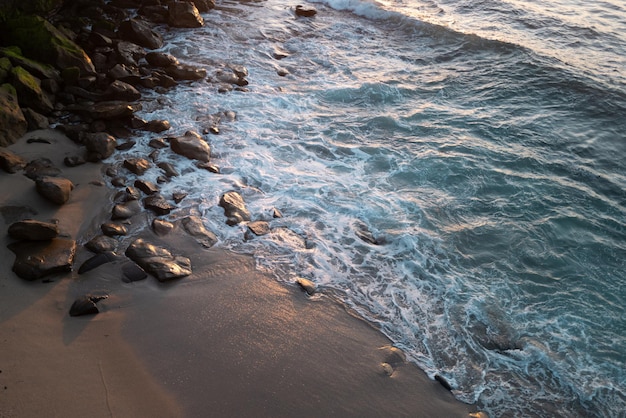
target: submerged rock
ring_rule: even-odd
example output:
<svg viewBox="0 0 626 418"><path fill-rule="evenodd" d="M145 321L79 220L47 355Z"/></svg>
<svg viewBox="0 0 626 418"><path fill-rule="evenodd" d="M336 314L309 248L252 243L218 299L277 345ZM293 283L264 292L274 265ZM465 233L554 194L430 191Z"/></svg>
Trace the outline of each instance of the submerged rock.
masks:
<svg viewBox="0 0 626 418"><path fill-rule="evenodd" d="M27 280L35 280L53 274L71 271L74 260L76 249L76 243L74 240L62 238L55 238L48 241L20 241L9 245L8 248L16 254L16 258L13 267L13 271L20 277Z"/></svg>
<svg viewBox="0 0 626 418"><path fill-rule="evenodd" d="M132 242L126 251L127 256L147 272L153 275L161 282L175 279L185 277L192 274L191 263L188 258L180 256L174 256L170 251L165 248L154 245L140 238Z"/></svg>
<svg viewBox="0 0 626 418"><path fill-rule="evenodd" d="M223 194L220 199L219 204L224 209L227 219L226 223L232 226L242 222L251 220L250 214L245 204L243 199L239 193L234 191L230 191Z"/></svg>
<svg viewBox="0 0 626 418"><path fill-rule="evenodd" d="M206 141L195 131L187 131L183 136L172 138L170 144L172 151L188 158L208 162L210 158L210 147Z"/></svg>

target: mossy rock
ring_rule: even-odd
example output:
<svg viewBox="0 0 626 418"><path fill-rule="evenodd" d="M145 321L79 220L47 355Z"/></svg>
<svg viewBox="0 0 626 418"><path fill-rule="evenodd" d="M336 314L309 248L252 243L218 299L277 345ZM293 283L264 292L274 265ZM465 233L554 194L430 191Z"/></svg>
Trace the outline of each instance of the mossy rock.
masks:
<svg viewBox="0 0 626 418"><path fill-rule="evenodd" d="M39 79L35 77L23 68L18 66L19 67L13 67L10 72L11 74L12 83L17 91L20 105L23 107L30 107L40 112L45 114L51 111L54 108L52 104L41 88L41 83Z"/></svg>
<svg viewBox="0 0 626 418"><path fill-rule="evenodd" d="M83 74L95 74L95 69L89 57L84 50L44 19L38 16L24 16L7 22L5 40L20 47L25 56L61 68L65 68L69 66L78 66Z"/></svg>
<svg viewBox="0 0 626 418"><path fill-rule="evenodd" d="M53 79L57 81L60 81L59 71L51 66L28 58L23 55L20 48L16 46L10 46L12 47L0 48L0 55L9 59L14 66L20 66L24 68L34 75L42 79Z"/></svg>
<svg viewBox="0 0 626 418"><path fill-rule="evenodd" d="M4 147L10 145L15 142L27 132L27 123L19 106L18 102L16 89L11 84L3 84L0 88L0 147Z"/></svg>
<svg viewBox="0 0 626 418"><path fill-rule="evenodd" d="M5 57L1 57L3 58L0 58L0 83L4 83L5 82L12 67L12 65L9 59Z"/></svg>

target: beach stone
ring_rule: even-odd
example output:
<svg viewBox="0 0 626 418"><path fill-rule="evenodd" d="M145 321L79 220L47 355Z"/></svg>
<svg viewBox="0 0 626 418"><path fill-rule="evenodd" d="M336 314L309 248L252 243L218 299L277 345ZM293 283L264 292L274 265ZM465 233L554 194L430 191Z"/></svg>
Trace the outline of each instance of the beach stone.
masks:
<svg viewBox="0 0 626 418"><path fill-rule="evenodd" d="M61 170L54 166L51 160L47 158L38 158L27 163L24 169L24 175L25 175L32 180L37 180L40 178L48 176L49 177L55 177L61 175Z"/></svg>
<svg viewBox="0 0 626 418"><path fill-rule="evenodd" d="M85 133L81 135L82 142L86 149L86 160L92 162L97 162L107 158L113 154L117 145L117 140L112 136L104 132L100 132L96 133Z"/></svg>
<svg viewBox="0 0 626 418"><path fill-rule="evenodd" d="M128 261L122 265L122 280L127 283L139 281L146 279L148 275L141 267L134 262Z"/></svg>
<svg viewBox="0 0 626 418"><path fill-rule="evenodd" d="M172 195L172 197L175 202L176 203L180 203L188 194L188 193L178 191L180 192L174 192Z"/></svg>
<svg viewBox="0 0 626 418"><path fill-rule="evenodd" d="M136 19L130 19L120 23L118 30L118 36L122 39L129 41L146 48L151 49L158 49L162 47L164 42L162 36L158 33L154 31L145 23Z"/></svg>
<svg viewBox="0 0 626 418"><path fill-rule="evenodd" d="M73 183L68 179L57 177L42 177L36 181L36 189L39 194L48 200L58 205L63 205L70 199L70 193L74 187Z"/></svg>
<svg viewBox="0 0 626 418"><path fill-rule="evenodd" d="M27 280L35 280L53 274L67 272L71 271L74 260L76 249L76 241L64 238L53 238L55 239L44 241L20 241L9 245L8 248L16 254L16 258L13 267L13 271L20 277Z"/></svg>
<svg viewBox="0 0 626 418"><path fill-rule="evenodd" d="M169 214L176 207L168 202L162 195L156 193L145 198L143 201L144 208L150 210L156 214L160 216Z"/></svg>
<svg viewBox="0 0 626 418"><path fill-rule="evenodd" d="M141 207L138 201L134 200L129 201L121 204L114 205L112 212L112 220L128 219L137 214L141 211Z"/></svg>
<svg viewBox="0 0 626 418"><path fill-rule="evenodd" d="M108 87L104 94L104 95L108 100L119 101L135 101L141 99L141 93L134 87L130 84L118 79L112 82Z"/></svg>
<svg viewBox="0 0 626 418"><path fill-rule="evenodd" d="M4 84L0 86L0 146L5 147L14 143L27 132L28 124L18 102L17 92L13 86L9 84Z"/></svg>
<svg viewBox="0 0 626 418"><path fill-rule="evenodd" d="M268 223L264 221L255 221L247 224L247 229L243 237L247 240L251 240L256 236L260 236L265 235L270 233L270 228Z"/></svg>
<svg viewBox="0 0 626 418"><path fill-rule="evenodd" d="M138 67L138 61L145 57L146 53L145 49L139 45L131 42L122 41L118 43L116 48L119 61L120 64L124 64L125 66Z"/></svg>
<svg viewBox="0 0 626 418"><path fill-rule="evenodd" d="M310 6L297 5L295 9L295 13L297 16L308 17L312 17L316 15L317 11L314 7Z"/></svg>
<svg viewBox="0 0 626 418"><path fill-rule="evenodd" d="M170 222L161 219L155 218L152 222L152 228L153 230L156 234L161 236L169 234L174 228L174 224Z"/></svg>
<svg viewBox="0 0 626 418"><path fill-rule="evenodd" d="M141 158L131 158L129 159L125 159L123 163L124 167L133 173L137 175L142 175L150 168L151 164L148 160Z"/></svg>
<svg viewBox="0 0 626 418"><path fill-rule="evenodd" d="M182 80L193 81L205 79L207 75L207 71L204 69L185 64L178 64L176 65L172 65L166 68L165 69L166 74L173 78L175 80L181 81Z"/></svg>
<svg viewBox="0 0 626 418"><path fill-rule="evenodd" d="M308 295L312 295L316 293L317 289L316 290L316 285L311 281L307 279L300 277L296 278L296 282Z"/></svg>
<svg viewBox="0 0 626 418"><path fill-rule="evenodd" d="M118 223L109 222L101 225L101 229L104 234L110 237L114 236L127 235L128 232L126 227L125 226Z"/></svg>
<svg viewBox="0 0 626 418"><path fill-rule="evenodd" d="M77 316L89 315L93 315L99 313L99 310L95 303L107 298L109 296L98 296L86 295L77 298L75 300L70 308L69 314L74 317Z"/></svg>
<svg viewBox="0 0 626 418"><path fill-rule="evenodd" d="M192 274L191 262L188 258L180 256L174 256L170 251L165 248L151 244L143 239L139 238L131 243L127 249L125 254L147 272L155 277L162 282L184 277Z"/></svg>
<svg viewBox="0 0 626 418"><path fill-rule="evenodd" d="M46 129L50 126L48 118L32 109L28 108L22 109L23 113L28 125L28 130L30 131L42 129Z"/></svg>
<svg viewBox="0 0 626 418"><path fill-rule="evenodd" d="M103 253L98 253L85 261L80 267L77 274L82 274L94 269L100 266L100 265L115 261L117 257L114 253L110 252L101 252Z"/></svg>
<svg viewBox="0 0 626 418"><path fill-rule="evenodd" d="M163 149L168 147L169 146L166 141L162 138L155 138L150 140L148 144L151 148L158 149Z"/></svg>
<svg viewBox="0 0 626 418"><path fill-rule="evenodd" d="M12 174L17 172L17 171L25 168L27 164L27 161L10 150L5 148L0 148L0 168L6 172Z"/></svg>
<svg viewBox="0 0 626 418"><path fill-rule="evenodd" d="M210 162L198 162L196 165L198 168L206 170L212 173L218 174L220 173L220 169L217 165L209 163Z"/></svg>
<svg viewBox="0 0 626 418"><path fill-rule="evenodd" d="M117 249L118 241L110 236L102 235L98 235L86 243L85 246L89 251L96 253L112 252Z"/></svg>
<svg viewBox="0 0 626 418"><path fill-rule="evenodd" d="M156 166L163 170L164 174L168 177L174 177L179 176L179 172L176 169L171 163L167 162L159 162Z"/></svg>
<svg viewBox="0 0 626 418"><path fill-rule="evenodd" d="M152 120L150 121L149 121L143 126L143 130L150 132L159 133L170 129L171 126L168 120Z"/></svg>
<svg viewBox="0 0 626 418"><path fill-rule="evenodd" d="M146 54L145 58L149 65L160 68L165 68L174 65L178 65L179 63L178 59L170 54L165 53L161 52L150 52Z"/></svg>
<svg viewBox="0 0 626 418"><path fill-rule="evenodd" d="M186 232L195 238L197 238L202 245L208 248L216 244L218 240L214 233L208 230L204 225L201 218L194 216L189 216L182 219L181 222Z"/></svg>
<svg viewBox="0 0 626 418"><path fill-rule="evenodd" d="M230 191L223 194L221 197L218 205L224 209L227 219L226 223L231 226L232 226L245 221L250 221L250 213L246 207L243 199L239 193L234 191Z"/></svg>
<svg viewBox="0 0 626 418"><path fill-rule="evenodd" d="M50 113L53 109L53 104L41 88L41 81L37 78L21 67L13 67L10 72L12 84L15 88L18 98L21 107L31 107L44 114Z"/></svg>
<svg viewBox="0 0 626 418"><path fill-rule="evenodd" d="M273 208L272 211L272 217L275 218L282 218L283 216L279 209L275 208Z"/></svg>
<svg viewBox="0 0 626 418"><path fill-rule="evenodd" d="M206 141L195 131L187 131L183 136L172 138L170 141L170 146L173 152L188 158L208 162L210 158L210 147Z"/></svg>
<svg viewBox="0 0 626 418"><path fill-rule="evenodd" d="M68 167L76 167L82 165L86 163L86 160L81 156L67 156L65 157L64 158L64 165Z"/></svg>
<svg viewBox="0 0 626 418"><path fill-rule="evenodd" d="M405 354L401 350L395 347L388 345L379 348L384 358L384 362L389 364L395 368L405 363L406 362L406 358Z"/></svg>
<svg viewBox="0 0 626 418"><path fill-rule="evenodd" d="M140 190L147 195L151 195L157 193L159 190L158 186L152 182L146 180L140 179L139 179L134 182L134 187Z"/></svg>
<svg viewBox="0 0 626 418"><path fill-rule="evenodd" d="M204 21L194 3L173 1L168 4L168 10L169 14L168 21L169 25L173 27L184 28L194 28L204 26Z"/></svg>
<svg viewBox="0 0 626 418"><path fill-rule="evenodd" d="M31 240L33 241L48 240L55 238L59 235L59 229L57 224L30 219L25 219L9 225L8 234L11 238L18 240Z"/></svg>

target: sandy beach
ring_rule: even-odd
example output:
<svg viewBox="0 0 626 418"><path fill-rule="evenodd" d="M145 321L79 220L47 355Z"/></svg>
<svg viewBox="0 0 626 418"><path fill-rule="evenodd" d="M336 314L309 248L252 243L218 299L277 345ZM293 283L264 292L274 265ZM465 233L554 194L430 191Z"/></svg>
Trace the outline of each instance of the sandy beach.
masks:
<svg viewBox="0 0 626 418"><path fill-rule="evenodd" d="M104 182L101 163L70 168L62 166L63 157L77 153L78 146L55 131L34 131L8 149L28 160L44 156L51 159L76 186L67 204L57 207L37 194L32 181L20 173L0 173L2 219L0 297L0 417L71 417L84 416L217 417L386 416L437 417L468 416L473 408L454 399L453 395L408 361L376 328L349 313L328 295L307 296L297 285L286 286L256 271L252 257L230 253L216 247L206 250L180 228L160 238L143 226L150 215L143 212L130 221L139 227L134 233L192 259L193 275L170 283L160 283L153 278L126 284L120 279L124 248L119 249L120 259L79 275L77 271L81 263L93 255L81 245L99 233L99 225L110 217L112 191ZM12 241L5 232L11 223L24 218L58 222L61 234L76 240L78 247L73 271L27 282L11 271L15 256L6 246ZM100 314L72 318L68 312L74 298L86 294L101 294L109 297L98 303ZM44 138L50 143L28 142L28 138Z"/></svg>

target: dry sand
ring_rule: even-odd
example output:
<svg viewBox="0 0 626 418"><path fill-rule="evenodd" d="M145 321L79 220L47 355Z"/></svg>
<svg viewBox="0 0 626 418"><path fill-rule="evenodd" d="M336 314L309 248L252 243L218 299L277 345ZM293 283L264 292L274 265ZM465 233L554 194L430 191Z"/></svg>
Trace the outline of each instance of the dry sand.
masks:
<svg viewBox="0 0 626 418"><path fill-rule="evenodd" d="M350 314L328 295L308 297L296 286L285 286L255 271L252 258L216 249L206 250L179 229L161 239L147 230L141 235L192 259L193 276L162 285L152 278L127 285L120 280L120 261L107 264L79 276L75 270L91 253L79 249L74 272L50 277L51 282L26 282L10 271L15 255L5 247L10 241L5 232L0 235L0 417L110 417L328 417L467 417L474 408L455 400L451 394L392 349L390 341L370 325ZM21 174L0 173L0 206L28 207L37 212L26 216L41 220L58 219L61 231L82 243L94 236L110 212L110 191L91 182L101 182L100 164L89 164L74 168L63 168L62 157L76 153L76 146L62 136L47 131L27 134L50 138L54 144L26 144L26 137L10 149L27 159L45 156L52 159L76 185L69 202L61 208L48 203L35 192L33 182ZM110 297L98 304L102 311L96 316L69 317L68 310L75 297L87 293L106 293ZM29 211L4 212L0 220L2 231Z"/></svg>

